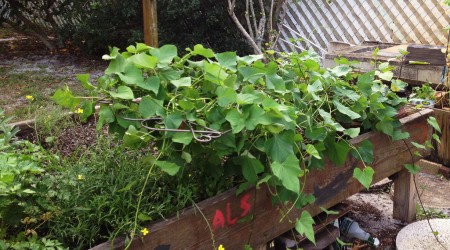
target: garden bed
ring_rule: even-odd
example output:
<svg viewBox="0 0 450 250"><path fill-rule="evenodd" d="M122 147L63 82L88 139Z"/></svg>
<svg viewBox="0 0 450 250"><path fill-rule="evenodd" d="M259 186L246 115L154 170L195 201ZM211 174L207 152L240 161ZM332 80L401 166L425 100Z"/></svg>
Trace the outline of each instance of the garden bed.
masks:
<svg viewBox="0 0 450 250"><path fill-rule="evenodd" d="M239 249L248 244L255 248L263 245L294 227L293 221L300 216L301 210L292 209L284 219L280 220L285 212L284 208L272 205L272 196L269 189L265 185L258 188L252 188L236 197L236 188L199 203L192 207L179 212L176 216L169 219L148 225L148 235L134 239L131 244L131 249L210 249L221 244L227 249ZM374 161L372 165L375 171L373 182L395 175L394 216L404 221L411 221L415 216L415 204L412 189L412 176L404 169L403 164L414 162L417 158L412 159L411 141L423 143L430 137L430 130L425 119L434 112L430 110L424 110L401 119L402 130L411 134L407 140L391 141L388 136L378 133L372 132L361 135L351 140L352 144L356 145L367 139L374 144ZM305 181L304 192L314 194L317 198L314 204L305 208L314 216L322 211L320 207L329 208L363 189L362 185L352 177L354 167L361 167L363 164L350 156L342 167L337 167L329 162L320 170L312 170ZM125 247L125 242L123 238L118 238L114 241L101 244L91 249L121 249ZM423 157L430 152L422 152Z"/></svg>

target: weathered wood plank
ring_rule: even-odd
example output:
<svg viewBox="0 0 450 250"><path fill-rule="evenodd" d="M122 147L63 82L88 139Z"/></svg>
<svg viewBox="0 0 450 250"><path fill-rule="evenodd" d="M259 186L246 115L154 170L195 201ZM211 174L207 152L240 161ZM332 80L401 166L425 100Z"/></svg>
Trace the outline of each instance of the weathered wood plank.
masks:
<svg viewBox="0 0 450 250"><path fill-rule="evenodd" d="M446 47L440 46L421 45L415 44L410 44L412 45L408 45L407 51L409 52L405 59L407 62L412 61L418 61L427 62L431 65L435 65L444 66L446 62L445 54L440 50Z"/></svg>
<svg viewBox="0 0 450 250"><path fill-rule="evenodd" d="M155 0L143 0L142 2L143 12L143 16L144 36L144 40L147 45L154 47L158 47L158 40L157 17L157 1Z"/></svg>
<svg viewBox="0 0 450 250"><path fill-rule="evenodd" d="M416 204L417 194L415 190L413 176L408 170L404 169L397 173L394 180L394 187L395 189L393 202L394 200L393 217L395 218L408 223L414 221L416 218Z"/></svg>
<svg viewBox="0 0 450 250"><path fill-rule="evenodd" d="M435 117L440 127L442 133L441 133L440 137L441 143L439 144L434 144L436 150L433 154L434 158L437 162L439 162L448 167L450 167L450 111L448 110L440 110L436 109L435 112Z"/></svg>
<svg viewBox="0 0 450 250"><path fill-rule="evenodd" d="M294 227L295 220L301 214L300 210L294 209L280 222L285 209L279 206L272 205L272 195L266 186L258 189L253 188L238 196L235 195L235 188L210 199L198 203L196 207L181 211L178 216L148 226L150 233L143 238L134 240L131 245L131 249L155 249L164 246L168 249L211 249L222 244L228 249L241 249L243 245L260 246ZM403 170L403 164L411 162L410 153L406 145L410 145L410 141L422 143L428 138L429 130L425 119L433 112L429 110L425 110L402 119L403 129L410 133L410 138L406 142L400 141L393 142L386 136L373 132L362 135L352 140L352 144L356 145L367 139L374 143L374 161L372 166L375 170L374 183ZM349 157L345 164L339 167L327 162L322 170L312 170L305 183L304 189L306 193L314 193L317 198L315 204L305 208L314 216L321 212L320 206L329 208L363 189L362 185L352 177L353 169L357 167L362 167L362 163L353 158ZM105 243L93 248L97 250L104 249L122 249L124 245L123 239L118 238L112 247L111 243ZM240 219L250 219L250 221L240 221Z"/></svg>

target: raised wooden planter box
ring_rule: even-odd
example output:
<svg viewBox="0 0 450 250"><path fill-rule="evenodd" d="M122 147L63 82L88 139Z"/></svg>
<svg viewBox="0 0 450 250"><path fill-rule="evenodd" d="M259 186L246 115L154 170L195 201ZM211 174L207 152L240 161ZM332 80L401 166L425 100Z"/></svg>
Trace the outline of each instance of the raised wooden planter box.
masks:
<svg viewBox="0 0 450 250"><path fill-rule="evenodd" d="M157 250L170 249L216 249L221 244L227 249L243 249L244 245L248 244L257 249L281 234L293 228L295 219L299 217L301 210L294 209L281 221L283 210L278 206L272 205L272 196L267 187L262 186L258 189L252 188L237 197L235 188L199 203L194 207L180 211L178 215L167 220L153 223L148 226L149 234L143 237L137 237L132 241L130 249L153 249ZM434 112L431 110L424 110L401 119L404 131L410 133L410 139L403 141L392 141L386 136L379 133L372 132L361 135L351 141L355 145L367 139L374 144L374 161L372 165L375 171L374 183L392 175L395 179L394 216L405 221L415 220L415 205L412 175L404 169L403 164L414 162L411 155L415 148L409 143L413 141L423 143L428 139L431 131L425 120ZM327 162L322 170L313 170L306 179L304 189L306 193L313 193L317 198L314 204L305 208L314 216L321 212L320 207L330 208L350 196L360 191L364 188L356 179L352 178L353 168L362 167L362 163L350 156L344 165L339 167ZM112 242L107 242L92 248L96 250L111 249L123 249L125 245L124 238L118 238ZM430 152L423 152L424 156Z"/></svg>

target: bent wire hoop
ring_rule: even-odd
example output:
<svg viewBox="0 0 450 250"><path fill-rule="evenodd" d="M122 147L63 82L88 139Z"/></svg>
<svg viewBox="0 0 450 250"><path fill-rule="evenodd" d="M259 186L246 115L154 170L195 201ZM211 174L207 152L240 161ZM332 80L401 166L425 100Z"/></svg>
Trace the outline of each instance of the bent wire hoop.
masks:
<svg viewBox="0 0 450 250"><path fill-rule="evenodd" d="M188 132L192 133L193 137L196 141L203 142L209 142L220 137L225 134L232 130L229 130L224 132L218 131L204 126L204 130L194 130L192 127L196 125L201 126L193 122L188 121L184 121L185 124L188 125L189 129L178 129L160 128L152 127L145 125L146 122L153 121L161 121L163 117L155 117L144 119L138 118L134 118L120 117L123 119L131 121L140 121L141 126L151 131L170 132Z"/></svg>

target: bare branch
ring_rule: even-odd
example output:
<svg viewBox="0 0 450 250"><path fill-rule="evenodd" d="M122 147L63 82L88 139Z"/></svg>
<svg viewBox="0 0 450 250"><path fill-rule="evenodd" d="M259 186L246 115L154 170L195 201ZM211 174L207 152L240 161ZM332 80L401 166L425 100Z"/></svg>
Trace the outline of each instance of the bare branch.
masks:
<svg viewBox="0 0 450 250"><path fill-rule="evenodd" d="M253 25L255 32L255 38L259 36L258 32L258 28L257 24L256 17L255 13L254 8L253 0L250 0L250 5L251 15L253 23Z"/></svg>
<svg viewBox="0 0 450 250"><path fill-rule="evenodd" d="M242 25L236 15L234 9L235 11L235 0L227 0L228 2L228 11L230 16L235 24L236 24L238 28L242 33L252 47L254 51L256 54L260 54L262 53L260 48L257 45L254 40Z"/></svg>
<svg viewBox="0 0 450 250"><path fill-rule="evenodd" d="M246 6L245 17L249 33L253 40L255 38L251 24L249 16L250 16L249 9L249 0L246 0Z"/></svg>
<svg viewBox="0 0 450 250"><path fill-rule="evenodd" d="M264 7L263 0L259 0L259 5L261 16L258 26L258 35L256 38L256 42L259 48L260 47L261 49L261 45L264 39L265 32L266 18L265 8Z"/></svg>

